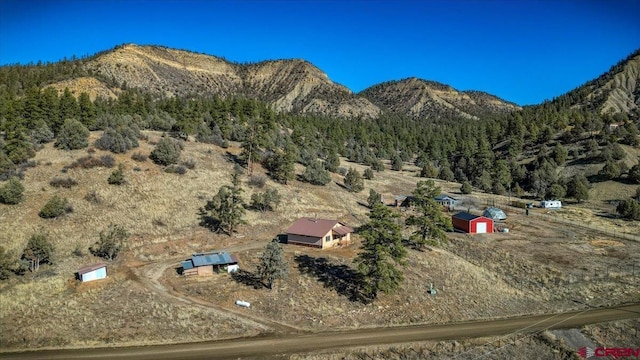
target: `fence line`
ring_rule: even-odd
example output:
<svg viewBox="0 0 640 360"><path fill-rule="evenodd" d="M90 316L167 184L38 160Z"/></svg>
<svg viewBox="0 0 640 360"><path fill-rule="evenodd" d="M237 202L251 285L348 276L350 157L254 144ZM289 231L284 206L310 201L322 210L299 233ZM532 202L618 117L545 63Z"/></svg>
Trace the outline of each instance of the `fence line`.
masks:
<svg viewBox="0 0 640 360"><path fill-rule="evenodd" d="M601 226L580 222L552 215L552 213L540 213L530 210L528 216L535 216L539 218L544 218L559 223L569 224L586 229L594 230L612 237L617 238L640 242L640 226L638 226L638 232L634 234L629 232L612 230ZM511 211L521 211L522 215L526 213L527 209L516 207L509 203L504 203L501 201L487 201L484 203L488 206L496 206L496 205L508 208Z"/></svg>

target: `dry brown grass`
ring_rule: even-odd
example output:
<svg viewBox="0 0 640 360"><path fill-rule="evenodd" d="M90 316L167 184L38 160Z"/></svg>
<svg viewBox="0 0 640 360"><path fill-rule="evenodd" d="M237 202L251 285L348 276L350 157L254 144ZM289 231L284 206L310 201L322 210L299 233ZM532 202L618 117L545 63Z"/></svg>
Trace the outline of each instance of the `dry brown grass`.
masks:
<svg viewBox="0 0 640 360"><path fill-rule="evenodd" d="M1 348L76 346L197 340L239 335L259 331L245 326L234 328L228 320L220 319L221 327L212 328L207 321L215 314L202 307L175 304L175 299L159 296L129 273L130 267L204 250L238 247L242 268L253 272L259 257L258 249L301 216L315 216L342 220L354 227L366 222L368 189L373 188L391 201L393 195L410 194L418 180L416 167L406 165L403 172L387 171L375 174L374 180L365 180L365 190L354 195L341 188L342 176L331 174L333 182L324 187L293 181L285 187L267 179L265 188L276 187L283 199L276 212L247 212L245 225L232 237L214 234L199 226L198 210L224 184L229 184L234 165L226 160L224 150L208 144L186 142L182 158L195 160L196 167L183 175L169 174L152 162L134 162L129 154L112 155L125 166L127 185L110 187L106 182L112 168L62 169L87 154L87 150L61 151L49 145L37 153L38 166L25 171L25 201L15 206L0 205L0 244L17 254L40 225L48 231L56 248L53 267L43 266L37 275L0 283L0 326L5 329L0 336ZM619 241L624 246L611 246L606 237L593 235L584 229L562 226L509 211L511 233L470 238L452 233L452 245L443 250L410 253L401 290L395 295L382 295L372 306L353 302L330 286L325 287L317 274L300 273L295 256L325 257L331 266L351 265L358 248L358 239L348 247L323 251L285 245L291 276L273 292L241 285L225 274L205 279L184 279L169 270L162 280L172 288L223 308L235 308L234 300L241 299L252 302L251 314L311 329L439 322L501 316L572 307L569 296L596 299L600 293L613 294L612 299L638 299L638 288L620 285L630 282L636 285L639 277L629 279L627 268L613 268L622 261L638 261L638 243ZM86 250L110 223L122 225L132 233L127 248L114 266L117 273L105 282L78 285L72 278L78 267L97 261ZM75 211L53 221L37 217L40 208L54 193L68 198ZM595 215L597 202L558 211L556 216L575 216L587 221L602 221L611 226L617 221ZM79 183L71 189L53 188L49 183L54 177L71 177ZM149 154L161 134L148 132L149 139L131 152ZM443 191L457 194L460 184L437 181ZM496 199L506 202L507 198L475 193L478 202ZM520 280L528 277L547 287L522 286ZM425 293L430 282L439 290L435 297ZM246 201L256 189L248 186L243 176ZM364 166L343 161L342 166L364 171ZM97 195L101 202L85 200L88 193ZM230 152L238 153L238 144L231 144ZM99 157L108 153L97 150L93 156ZM71 255L78 248L84 255ZM91 133L92 142L101 134ZM258 165L255 173L265 174ZM609 266L606 277L601 270Z"/></svg>

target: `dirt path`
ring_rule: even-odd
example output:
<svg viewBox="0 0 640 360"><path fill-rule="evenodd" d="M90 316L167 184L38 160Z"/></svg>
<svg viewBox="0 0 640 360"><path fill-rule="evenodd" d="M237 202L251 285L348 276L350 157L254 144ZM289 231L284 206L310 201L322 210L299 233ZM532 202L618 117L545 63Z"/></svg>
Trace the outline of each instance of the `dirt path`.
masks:
<svg viewBox="0 0 640 360"><path fill-rule="evenodd" d="M168 269L178 267L182 257L158 261L153 262L134 267L132 269L139 283L162 296L171 300L171 301L199 307L212 312L219 316L242 322L249 326L257 328L265 332L296 333L304 332L305 330L301 328L248 313L241 308L230 308L185 295L172 289L168 289L160 280ZM235 252L260 248L265 245L261 242L253 242L255 243L242 244L224 249L226 251Z"/></svg>
<svg viewBox="0 0 640 360"><path fill-rule="evenodd" d="M385 345L410 342L446 340L505 335L517 333L522 334L532 334L548 329L575 328L588 324L635 318L640 318L640 302L632 305L544 315L511 318L499 320L467 322L442 325L423 325L389 328L374 328L298 335L284 334L261 337L188 344L138 347L40 351L8 354L1 354L0 358L13 359L122 359L217 359L257 357L263 358L280 354L303 353L321 350L376 345Z"/></svg>

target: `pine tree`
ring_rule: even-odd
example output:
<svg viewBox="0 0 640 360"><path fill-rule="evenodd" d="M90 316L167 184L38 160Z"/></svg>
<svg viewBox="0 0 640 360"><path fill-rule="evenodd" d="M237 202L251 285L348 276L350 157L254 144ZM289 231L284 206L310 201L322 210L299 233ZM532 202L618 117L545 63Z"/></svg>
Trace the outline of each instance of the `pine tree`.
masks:
<svg viewBox="0 0 640 360"><path fill-rule="evenodd" d="M401 229L397 222L398 215L379 202L371 210L368 223L364 225L361 234L363 240L360 252L354 261L362 278L362 294L365 301L369 302L375 300L379 292L391 293L397 290L403 280L402 272L396 266L403 265L407 250L403 247Z"/></svg>
<svg viewBox="0 0 640 360"><path fill-rule="evenodd" d="M469 181L463 181L462 185L460 189L461 193L464 194L470 194L472 191L472 187Z"/></svg>
<svg viewBox="0 0 640 360"><path fill-rule="evenodd" d="M258 275L266 288L271 290L276 279L284 279L288 274L287 262L284 258L284 253L282 248L278 242L275 239L266 246L260 259L260 262L258 266Z"/></svg>
<svg viewBox="0 0 640 360"><path fill-rule="evenodd" d="M216 231L220 231L224 232L230 236L235 232L238 226L244 223L243 217L245 213L245 204L241 196L243 191L240 185L239 174L235 172L232 176L232 186L226 185L219 188L218 192L205 206L204 210L209 212L216 223L214 227Z"/></svg>
<svg viewBox="0 0 640 360"><path fill-rule="evenodd" d="M440 194L440 188L435 186L433 180L427 181L418 181L416 189L413 191L412 208L413 213L406 220L406 225L415 227L415 229L410 237L413 247L419 249L426 245L429 239L439 245L441 241L446 239L445 231L452 229L451 219L443 214L442 210L442 206L435 201L435 197Z"/></svg>
<svg viewBox="0 0 640 360"><path fill-rule="evenodd" d="M344 180L344 184L347 189L351 192L361 192L364 188L364 182L362 177L358 171L354 168L350 168L345 176Z"/></svg>
<svg viewBox="0 0 640 360"><path fill-rule="evenodd" d="M380 194L373 189L370 189L369 195L367 201L369 208L373 208L376 204L381 203L381 194Z"/></svg>

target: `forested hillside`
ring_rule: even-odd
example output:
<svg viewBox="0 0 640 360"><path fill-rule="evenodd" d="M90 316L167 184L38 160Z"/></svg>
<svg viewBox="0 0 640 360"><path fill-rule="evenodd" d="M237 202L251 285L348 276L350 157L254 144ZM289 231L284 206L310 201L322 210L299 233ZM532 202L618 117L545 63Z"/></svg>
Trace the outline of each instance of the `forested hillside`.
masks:
<svg viewBox="0 0 640 360"><path fill-rule="evenodd" d="M134 147L142 129L160 130L182 137L191 136L198 141L224 146L229 141L242 141L244 152L240 155L245 166L258 162L285 183L288 175L279 174L283 161L311 165L319 158L326 170L338 172L335 159L340 155L378 171L386 170L381 161L390 160L392 171L398 171L409 162L422 168L421 175L472 184L480 190L499 194L528 192L538 197L585 199L582 189L593 182L609 180L640 183L640 165L627 149L639 148L638 110L627 104L623 111L609 112L611 95L620 91L616 79L626 78L624 90L637 83L637 52L599 78L552 101L521 109L480 92L456 93L449 87L412 79L422 94L444 93L471 99L475 105L471 110L431 113L398 111L403 105L392 97L374 96L388 110L374 117L348 116L348 107L339 117L303 111L304 107L324 101L340 108L346 99L356 109L360 103L346 90L327 86L321 96L300 90L301 83L319 83L323 74L300 62L277 62L248 65L244 69L256 83L237 85L255 92L225 97L208 90L191 93L163 93L129 85L118 79L134 79L131 72L118 73L118 65L95 67L96 61L122 54L118 51L101 53L86 59L73 59L51 64L3 66L0 70L0 179L19 177L42 144L55 141L57 147L65 148L86 130L104 130L101 146L117 151ZM104 94L83 92L78 88L61 90L58 84L88 77L95 79L105 86ZM563 170L568 164L603 164L599 170L583 171L576 176ZM211 65L207 56L194 54L182 61L183 68ZM280 91L287 88L303 91L284 94L288 105L284 105ZM203 81L207 86L225 93L215 82ZM232 68L238 66L216 58L220 66ZM422 109L429 106L429 101L421 101ZM630 96L639 94L636 86ZM224 86L234 87L232 80ZM263 80L270 77L280 80Z"/></svg>

